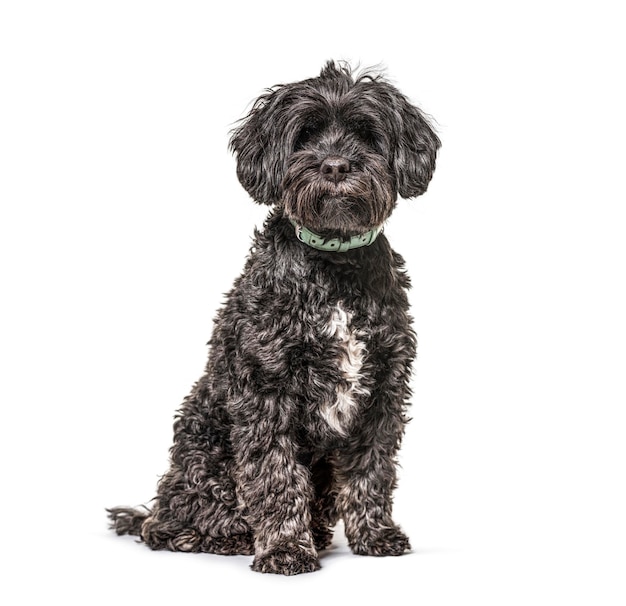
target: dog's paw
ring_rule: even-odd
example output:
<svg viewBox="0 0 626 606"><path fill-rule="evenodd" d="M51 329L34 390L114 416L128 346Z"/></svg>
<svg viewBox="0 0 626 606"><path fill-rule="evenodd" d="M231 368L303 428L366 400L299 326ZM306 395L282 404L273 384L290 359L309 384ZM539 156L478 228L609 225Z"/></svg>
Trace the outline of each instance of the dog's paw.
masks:
<svg viewBox="0 0 626 606"><path fill-rule="evenodd" d="M408 537L398 528L386 528L365 537L361 537L354 541L350 541L350 546L353 552L358 555L383 556L400 556L411 549Z"/></svg>
<svg viewBox="0 0 626 606"><path fill-rule="evenodd" d="M320 564L317 555L299 547L290 545L277 547L262 555L257 555L254 560L251 567L255 571L265 573L281 574L290 576L305 573L313 572L320 569Z"/></svg>

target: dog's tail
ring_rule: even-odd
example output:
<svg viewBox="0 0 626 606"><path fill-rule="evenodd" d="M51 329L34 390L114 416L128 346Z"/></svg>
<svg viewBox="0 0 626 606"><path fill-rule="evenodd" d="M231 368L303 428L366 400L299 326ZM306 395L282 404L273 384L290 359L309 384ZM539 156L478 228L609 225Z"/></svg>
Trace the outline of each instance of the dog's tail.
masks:
<svg viewBox="0 0 626 606"><path fill-rule="evenodd" d="M141 508L121 507L117 507L106 509L110 520L110 528L114 530L118 535L141 535L141 528L143 523L151 514L151 510L145 506L141 506Z"/></svg>

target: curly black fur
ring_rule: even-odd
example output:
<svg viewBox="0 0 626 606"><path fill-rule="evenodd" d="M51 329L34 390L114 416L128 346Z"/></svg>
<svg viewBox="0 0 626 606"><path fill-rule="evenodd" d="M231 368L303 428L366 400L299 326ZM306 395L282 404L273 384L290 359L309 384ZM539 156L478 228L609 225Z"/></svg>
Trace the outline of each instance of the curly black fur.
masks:
<svg viewBox="0 0 626 606"><path fill-rule="evenodd" d="M250 113L234 131L231 142L241 183L257 202L274 205L263 231L257 232L246 266L216 317L206 371L185 400L175 420L170 468L160 481L152 510L109 509L114 530L139 535L150 548L228 554L254 554L253 570L291 575L319 569L318 552L330 544L334 525L341 517L351 550L362 555L400 555L410 548L407 538L391 519L392 492L396 484L396 455L403 434L411 368L416 346L406 292L410 284L401 259L382 234L369 246L339 253L313 250L297 238L292 221L328 237L348 237L381 225L393 210L397 196L412 197L424 192L433 173L439 140L419 110L380 76L366 75L354 79L348 67L329 62L317 78L275 87L258 99Z"/></svg>

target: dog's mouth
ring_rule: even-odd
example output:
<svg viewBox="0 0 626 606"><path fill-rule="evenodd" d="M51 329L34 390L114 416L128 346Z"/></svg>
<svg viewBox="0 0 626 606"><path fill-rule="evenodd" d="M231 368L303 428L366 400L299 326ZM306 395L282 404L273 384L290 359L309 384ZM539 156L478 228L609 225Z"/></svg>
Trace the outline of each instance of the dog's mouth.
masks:
<svg viewBox="0 0 626 606"><path fill-rule="evenodd" d="M347 237L364 232L381 224L384 219L376 213L372 212L371 200L366 196L347 195L345 191L327 191L325 187L316 193L310 192L306 195L284 196L285 213L287 217L320 233L332 232L334 234Z"/></svg>
<svg viewBox="0 0 626 606"><path fill-rule="evenodd" d="M308 221L319 230L331 230L340 232L343 236L349 236L366 231L378 225L378 219L372 216L371 207L371 202L366 195L350 195L343 191L322 193L318 199L312 202L312 212L306 213ZM382 216L379 221L382 223Z"/></svg>
<svg viewBox="0 0 626 606"><path fill-rule="evenodd" d="M283 183L282 199L285 215L296 222L320 233L330 233L341 236L349 237L366 232L383 224L390 214L395 204L396 195L386 171L381 170L367 171L355 167L339 181L327 180L320 171L318 165L312 162L303 166L303 162L294 162L287 170Z"/></svg>

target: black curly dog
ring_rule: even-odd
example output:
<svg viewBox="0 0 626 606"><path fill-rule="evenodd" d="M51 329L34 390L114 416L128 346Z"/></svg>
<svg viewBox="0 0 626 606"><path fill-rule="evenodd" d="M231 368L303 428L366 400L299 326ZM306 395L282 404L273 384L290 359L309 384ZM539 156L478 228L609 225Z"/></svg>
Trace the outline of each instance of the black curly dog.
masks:
<svg viewBox="0 0 626 606"><path fill-rule="evenodd" d="M396 455L403 435L411 366L416 347L406 292L409 285L403 261L380 232L400 196L407 199L425 193L434 170L439 140L422 113L378 73L353 76L347 64L328 62L319 77L273 88L257 100L249 114L234 131L230 144L236 156L239 181L256 202L274 206L261 233L257 233L242 276L237 279L215 321L206 371L184 402L176 418L170 468L159 482L153 509L114 508L108 511L117 534L138 534L150 548L222 554L254 554L252 570L291 575L319 569L319 552L331 544L333 526L342 518L347 539L353 553L378 556L399 555L410 549L409 540L392 519L392 493L396 484Z"/></svg>

